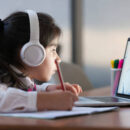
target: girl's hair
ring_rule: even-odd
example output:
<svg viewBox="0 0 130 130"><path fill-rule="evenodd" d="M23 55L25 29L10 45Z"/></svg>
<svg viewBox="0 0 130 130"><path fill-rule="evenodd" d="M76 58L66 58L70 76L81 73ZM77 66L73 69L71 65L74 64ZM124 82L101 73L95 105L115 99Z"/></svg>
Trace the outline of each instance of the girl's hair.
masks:
<svg viewBox="0 0 130 130"><path fill-rule="evenodd" d="M11 65L12 65L20 69L25 69L21 60L20 55L20 51L23 45L29 41L30 37L30 26L28 14L24 12L16 12L5 18L2 22L0 19L0 81L1 83L5 83L14 87L18 87L18 88L25 89L24 85L21 84L17 77L19 76L14 72L10 66ZM40 43L46 48L47 46L55 37L60 36L61 32L60 28L56 25L52 17L46 14L42 13L37 13L39 21L40 35Z"/></svg>

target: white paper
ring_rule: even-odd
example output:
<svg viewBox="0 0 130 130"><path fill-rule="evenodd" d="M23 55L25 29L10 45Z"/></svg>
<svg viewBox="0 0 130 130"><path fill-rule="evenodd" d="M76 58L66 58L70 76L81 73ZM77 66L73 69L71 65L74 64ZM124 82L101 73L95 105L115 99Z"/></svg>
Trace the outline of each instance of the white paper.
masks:
<svg viewBox="0 0 130 130"><path fill-rule="evenodd" d="M72 107L74 108L70 111L45 111L39 112L23 113L0 113L0 117L1 116L18 117L31 118L47 119L52 119L64 117L74 116L81 115L96 113L101 112L110 111L115 109L118 107Z"/></svg>

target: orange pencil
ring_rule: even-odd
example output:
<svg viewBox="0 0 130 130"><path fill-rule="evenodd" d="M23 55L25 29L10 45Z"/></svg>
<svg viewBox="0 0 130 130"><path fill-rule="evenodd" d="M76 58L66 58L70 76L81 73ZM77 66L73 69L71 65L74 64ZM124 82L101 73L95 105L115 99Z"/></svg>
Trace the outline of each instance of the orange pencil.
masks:
<svg viewBox="0 0 130 130"><path fill-rule="evenodd" d="M61 71L59 64L57 60L55 60L56 65L59 78L61 85L63 91L67 90L65 88L63 79Z"/></svg>

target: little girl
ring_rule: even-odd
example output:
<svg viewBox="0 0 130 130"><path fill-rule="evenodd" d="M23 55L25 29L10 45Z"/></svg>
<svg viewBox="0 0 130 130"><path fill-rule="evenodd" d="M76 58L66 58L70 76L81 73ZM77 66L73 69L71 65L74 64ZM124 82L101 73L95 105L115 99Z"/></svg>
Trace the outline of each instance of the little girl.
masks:
<svg viewBox="0 0 130 130"><path fill-rule="evenodd" d="M56 59L59 63L61 60L56 51L56 50L61 32L60 28L56 25L52 17L46 14L42 13L36 13L38 21L39 29L39 39L40 44L45 50L45 57L39 65L33 66L30 65L25 62L24 61L21 56L21 51L23 47L26 43L30 41L31 36L30 35L31 31L31 27L30 22L35 22L29 18L29 14L26 12L15 12L3 20L0 20L0 112L20 112L50 110L71 110L73 106L75 101L78 100L78 95L82 90L80 86L76 84L65 83L66 91L61 90L61 85L51 85L45 82L49 81L52 75L57 71L56 68L55 61ZM37 85L32 81L35 79L44 82L42 85ZM30 56L33 58L36 55L34 50ZM35 29L34 32L35 36Z"/></svg>

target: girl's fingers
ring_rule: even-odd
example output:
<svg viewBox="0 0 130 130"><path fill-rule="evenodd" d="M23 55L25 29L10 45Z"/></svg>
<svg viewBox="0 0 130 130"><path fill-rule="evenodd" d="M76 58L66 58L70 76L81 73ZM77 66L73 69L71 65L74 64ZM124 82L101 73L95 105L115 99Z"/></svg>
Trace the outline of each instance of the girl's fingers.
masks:
<svg viewBox="0 0 130 130"><path fill-rule="evenodd" d="M82 88L77 84L64 83L66 90L70 91L75 94L77 95L82 92ZM57 85L56 89L57 88L58 89L62 89L61 86L62 85Z"/></svg>
<svg viewBox="0 0 130 130"><path fill-rule="evenodd" d="M57 85L56 89L57 88L58 89L62 89L61 86L62 85Z"/></svg>
<svg viewBox="0 0 130 130"><path fill-rule="evenodd" d="M69 83L65 83L66 90L70 91L75 94L78 95L78 93L75 87L74 87L70 84Z"/></svg>
<svg viewBox="0 0 130 130"><path fill-rule="evenodd" d="M72 84L72 86L76 89L78 94L82 92L82 88L77 84Z"/></svg>
<svg viewBox="0 0 130 130"><path fill-rule="evenodd" d="M77 84L72 84L74 88L75 87L78 93L78 94L82 92L82 88Z"/></svg>

